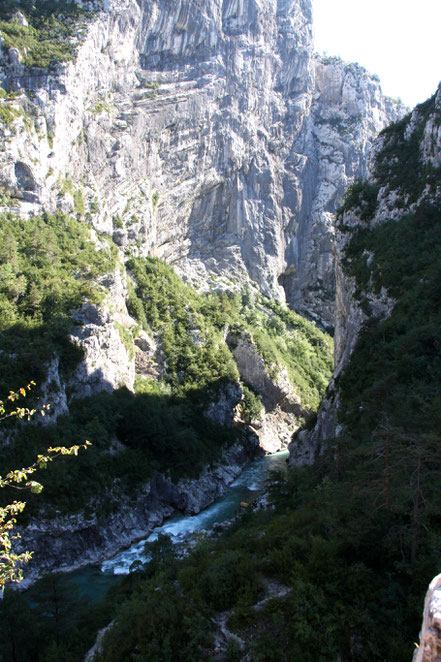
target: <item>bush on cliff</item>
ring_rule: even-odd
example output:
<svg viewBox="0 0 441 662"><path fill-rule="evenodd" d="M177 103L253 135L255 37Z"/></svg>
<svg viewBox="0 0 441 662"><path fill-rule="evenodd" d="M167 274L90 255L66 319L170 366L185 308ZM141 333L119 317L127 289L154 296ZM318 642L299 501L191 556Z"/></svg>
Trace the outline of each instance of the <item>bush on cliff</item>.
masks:
<svg viewBox="0 0 441 662"><path fill-rule="evenodd" d="M264 360L270 373L275 377L283 368L287 368L291 384L300 397L304 408L316 409L332 373L332 339L299 315L274 301L246 291L242 293L223 291L199 294L192 288L184 284L169 265L154 257L127 261L127 266L135 281L134 292L130 293L128 305L140 324L149 324L158 337L167 362L167 380L176 391L187 392L220 377L237 381L238 373L234 360L222 336L230 329L238 333L247 332Z"/></svg>
<svg viewBox="0 0 441 662"><path fill-rule="evenodd" d="M70 2L51 0L41 0L37 3L30 0L5 0L0 7L0 31L4 40L3 44L6 49L15 48L22 54L24 65L28 68L47 68L64 61L74 60L78 45L84 35L86 21L95 13L74 2ZM23 25L12 18L17 11L21 12L26 18L28 25Z"/></svg>
<svg viewBox="0 0 441 662"><path fill-rule="evenodd" d="M151 328L158 336L166 364L166 379L176 393L186 393L203 387L222 379L237 381L239 376L235 362L219 330L204 313L204 297L200 295L192 288L184 284L171 267L164 262L153 258L131 259L126 265L135 281L135 292L129 296L129 306L141 324L148 322Z"/></svg>
<svg viewBox="0 0 441 662"><path fill-rule="evenodd" d="M44 363L55 355L59 355L62 368L67 372L78 361L82 354L67 338L73 324L70 314L73 309L79 308L85 300L98 302L102 295L94 280L100 275L114 268L116 264L116 249L105 242L100 250L91 239L88 226L60 212L24 219L10 213L0 215L0 341L3 353L0 391L15 390L31 379L40 385L44 380Z"/></svg>

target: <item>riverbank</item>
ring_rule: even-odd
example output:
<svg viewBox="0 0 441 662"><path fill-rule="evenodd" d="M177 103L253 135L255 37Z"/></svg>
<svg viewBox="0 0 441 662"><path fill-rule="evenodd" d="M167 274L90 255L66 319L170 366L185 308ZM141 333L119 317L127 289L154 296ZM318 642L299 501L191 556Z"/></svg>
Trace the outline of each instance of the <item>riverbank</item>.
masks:
<svg viewBox="0 0 441 662"><path fill-rule="evenodd" d="M120 581L122 575L128 574L135 561L142 563L148 560L144 552L145 543L155 541L160 534L169 536L175 549L182 550L188 544L196 533L208 533L221 531L243 510L261 499L265 489L265 484L272 471L285 471L287 466L288 451L281 451L272 455L267 455L252 461L228 487L223 495L219 497L205 509L196 515L188 515L177 513L144 537L101 563L90 564L68 571L59 580L61 585L80 599L93 604L103 599L109 589ZM39 590L38 580L26 594L32 600Z"/></svg>
<svg viewBox="0 0 441 662"><path fill-rule="evenodd" d="M212 531L214 527L223 528L222 525L228 523L243 509L249 507L262 496L266 481L272 471L280 471L286 469L289 450L280 452L257 459L250 463L231 484L223 495L218 498L210 505L196 515L178 514L169 519L163 524L155 528L149 536L125 549L103 563L101 567L103 572L110 572L114 574L128 574L132 565L137 562L143 563L150 559L144 552L146 542L153 542L161 535L167 535L178 550L191 540L195 533L203 533Z"/></svg>
<svg viewBox="0 0 441 662"><path fill-rule="evenodd" d="M166 476L158 472L143 487L134 499L122 496L118 503L118 509L105 516L93 514L89 516L84 512L63 517L57 516L50 519L41 518L19 529L23 543L34 552L33 559L24 570L25 577L20 587L25 590L44 575L53 572L70 572L91 565L97 565L133 543L149 536L152 531L175 513L197 514L225 492L234 480L252 460L262 452L255 438L247 434L244 439L224 451L220 460L211 468L207 467L196 480L182 479L175 484Z"/></svg>

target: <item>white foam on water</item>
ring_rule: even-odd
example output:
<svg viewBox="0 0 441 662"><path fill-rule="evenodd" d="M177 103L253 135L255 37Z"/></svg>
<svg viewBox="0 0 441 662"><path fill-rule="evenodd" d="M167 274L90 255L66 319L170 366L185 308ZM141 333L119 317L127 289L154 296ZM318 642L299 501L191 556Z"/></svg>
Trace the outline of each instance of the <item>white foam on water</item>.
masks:
<svg viewBox="0 0 441 662"><path fill-rule="evenodd" d="M192 516L178 515L174 517L155 529L147 538L132 545L101 564L101 571L116 574L129 574L132 566L136 561L144 563L150 560L144 550L146 542L154 542L160 534L169 536L174 545L181 545L190 540L194 533L208 531L214 524L224 522L232 518L237 512L242 501L247 502L247 495L263 488L266 479L270 470L278 467L282 468L288 454L287 450L276 454L262 458L249 465L231 485L223 497L217 500L200 513Z"/></svg>

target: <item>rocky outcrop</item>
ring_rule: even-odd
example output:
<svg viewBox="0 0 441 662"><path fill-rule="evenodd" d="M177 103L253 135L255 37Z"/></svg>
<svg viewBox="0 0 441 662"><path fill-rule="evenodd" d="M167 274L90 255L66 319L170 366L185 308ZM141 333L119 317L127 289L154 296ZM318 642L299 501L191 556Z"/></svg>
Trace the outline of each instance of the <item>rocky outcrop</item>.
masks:
<svg viewBox="0 0 441 662"><path fill-rule="evenodd" d="M283 278L288 302L299 312L313 318L323 325L335 326L335 296L339 289L336 283L335 270L335 254L338 247L335 238L335 213L349 184L366 176L369 157L373 141L384 126L404 115L404 108L382 96L378 78L369 74L364 68L356 64L348 64L337 58L316 56L314 61L315 69L315 83L305 153L307 158L303 175L299 182L302 198L302 205L296 220L295 233L288 248L292 251L293 261Z"/></svg>
<svg viewBox="0 0 441 662"><path fill-rule="evenodd" d="M86 565L100 562L139 539L146 538L155 527L177 510L195 515L224 493L228 486L259 451L258 440L249 433L244 433L242 441L225 450L219 460L213 467L205 469L197 479L182 479L176 483L162 473L155 473L132 498L118 491L97 498L86 511L94 514L87 515L83 512L66 516L58 514L50 518L40 517L19 530L27 548L34 551L33 560L26 566L24 579L19 587L26 588L44 574L53 571L69 571Z"/></svg>
<svg viewBox="0 0 441 662"><path fill-rule="evenodd" d="M273 366L273 370L269 369L250 336L246 331L238 334L234 333L229 334L227 341L236 362L241 378L262 396L263 404L267 410L271 410L280 405L284 410L299 414L303 413L300 399L296 394L292 385L290 384L286 368L282 370L277 366Z"/></svg>
<svg viewBox="0 0 441 662"><path fill-rule="evenodd" d="M245 332L238 333L230 332L227 338L227 342L231 350L237 365L241 379L256 392L260 395L264 409L259 420L252 420L251 426L258 438L260 446L267 452L272 453L287 447L293 433L299 426L299 418L306 414L299 397L289 379L286 367L282 369L278 366L272 366L272 371L266 364L254 343L250 334Z"/></svg>
<svg viewBox="0 0 441 662"><path fill-rule="evenodd" d="M334 379L332 379L322 400L317 415L317 419L314 425L309 429L304 429L297 432L292 438L289 448L289 464L297 466L306 466L311 465L320 453L325 442L341 433L341 428L338 424L337 420L337 416L339 400L338 391L336 391Z"/></svg>
<svg viewBox="0 0 441 662"><path fill-rule="evenodd" d="M102 652L102 646L103 640L106 634L114 625L115 621L113 620L106 626L98 631L95 642L92 648L89 650L84 658L84 662L93 662L96 656Z"/></svg>
<svg viewBox="0 0 441 662"><path fill-rule="evenodd" d="M269 411L265 410L263 414L259 420L251 422L250 426L257 436L259 440L259 444L262 449L268 453L274 453L287 448L292 438L293 434L299 426L299 419L291 413L284 411L278 404L274 409Z"/></svg>
<svg viewBox="0 0 441 662"><path fill-rule="evenodd" d="M205 416L213 422L223 426L232 427L234 423L234 411L236 406L242 398L242 390L239 384L230 382L224 385L210 396L211 402L209 402L204 412Z"/></svg>
<svg viewBox="0 0 441 662"><path fill-rule="evenodd" d="M158 348L155 340L144 331L140 330L137 336L134 340L135 350L135 372L140 375L155 378L159 378L161 369L157 361L158 355L157 357Z"/></svg>
<svg viewBox="0 0 441 662"><path fill-rule="evenodd" d="M210 0L204 4L191 0L176 4L163 0L109 0L90 22L76 62L58 66L56 71L27 70L18 62L12 67L10 51L3 52L0 73L4 86L30 93L2 103L14 106L19 114L12 125L1 128L5 149L0 155L1 185L17 197L21 214L57 208L85 215L97 230L109 233L123 252L159 255L175 265L185 278L200 283L227 272L231 281L253 282L265 293L287 302L326 325L333 325L333 213L348 182L364 173L371 140L385 124L396 118L403 110L382 97L379 82L360 67L313 56L310 0L290 0L274 3L263 0Z"/></svg>
<svg viewBox="0 0 441 662"><path fill-rule="evenodd" d="M80 348L82 357L74 371L67 377L58 357L54 357L46 366L46 381L41 385L42 391L41 401L50 403L49 415L39 421L46 424L54 423L59 416L68 413L70 397L87 397L103 391L111 392L123 386L133 391L134 387L135 373L140 364L146 365L153 370L154 363L150 357L151 347L147 334L140 329L137 323L128 313L126 305L127 290L125 271L119 263L117 268L100 278L97 284L100 292L100 303L84 303L79 310L72 311L74 326L69 338L73 344ZM148 372L147 367L144 372L137 370L141 375Z"/></svg>
<svg viewBox="0 0 441 662"><path fill-rule="evenodd" d="M225 492L226 488L241 472L246 464L257 455L262 453L258 438L249 431L243 429L243 443L235 445L224 453L220 462L214 468L206 468L196 480L181 479L178 483L178 488L183 504L182 510L188 514L197 514Z"/></svg>
<svg viewBox="0 0 441 662"><path fill-rule="evenodd" d="M413 656L413 662L439 662L441 659L441 575L437 575L431 582L426 596L423 614L423 619L422 628L420 634L420 643Z"/></svg>
<svg viewBox="0 0 441 662"><path fill-rule="evenodd" d="M73 318L77 325L75 332L71 334L71 340L84 350L84 358L70 381L73 395L77 397L86 397L103 390L112 391L124 385L133 391L135 372L135 351L131 329L138 327L137 322L128 315L126 304L127 292L124 272L119 268L99 280L104 294L104 300L99 304L85 303L80 310L73 313Z"/></svg>
<svg viewBox="0 0 441 662"><path fill-rule="evenodd" d="M364 323L370 318L383 319L389 316L395 303L384 288L376 292L368 285L361 298L356 291L356 283L344 267L345 251L353 231L360 227L367 227L362 208L350 208L340 217L341 229L336 232L336 316L334 354L334 374L321 405L315 427L309 431L302 431L294 441L290 449L290 463L307 464L312 462L326 439L339 436L343 431L338 422L339 395L336 380L348 363ZM372 227L389 219L397 220L419 206L431 202L439 193L431 184L431 169L441 162L441 138L439 130L441 119L441 85L435 96L427 102L416 107L408 119L404 134L404 140L408 145L416 143L419 172L414 172L415 186L412 194L383 178L377 179L376 168L379 157L389 159L390 164L397 163L392 152L388 157L383 150L390 140L395 139L387 134L381 135L374 144L367 181L377 192L377 197L369 223Z"/></svg>

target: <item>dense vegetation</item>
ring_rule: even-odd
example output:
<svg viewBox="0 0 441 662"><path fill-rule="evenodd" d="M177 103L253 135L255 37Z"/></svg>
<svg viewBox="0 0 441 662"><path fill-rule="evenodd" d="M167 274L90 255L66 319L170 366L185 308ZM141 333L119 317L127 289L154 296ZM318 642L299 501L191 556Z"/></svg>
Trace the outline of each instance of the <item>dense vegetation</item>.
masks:
<svg viewBox="0 0 441 662"><path fill-rule="evenodd" d="M238 379L238 373L231 354L222 339L222 334L229 329L232 334L245 333L256 346L271 373L275 378L282 368L287 367L291 383L299 395L305 408L316 409L332 372L332 343L331 338L299 315L274 301L262 297L249 291L237 292L214 292L201 295L192 288L183 284L170 266L155 258L129 260L127 266L135 281L137 287L129 294L128 309L144 328L148 321L153 331L159 335L167 363L167 381L179 392L201 387L220 377Z"/></svg>
<svg viewBox="0 0 441 662"><path fill-rule="evenodd" d="M280 478L272 491L274 510L247 512L217 541L202 541L187 559L174 559L166 540L159 541L153 560L144 570L126 579L109 597L102 624L115 617L117 623L106 636L102 662L125 660L132 656L152 660L211 660L219 612L225 612L226 626L244 642L230 641L224 660L242 660L246 653L256 662L297 659L354 662L402 662L410 660L420 624L423 594L430 579L437 572L441 553L439 497L441 470L439 452L441 429L441 340L441 276L438 246L441 229L441 206L435 197L422 202L399 220L371 226L369 216L374 213L373 194L369 213L364 213L363 223L348 236L344 269L356 280L360 301L368 315L371 311L367 292L378 295L383 288L396 303L387 320L370 316L346 370L337 382L340 395L340 421L345 427L344 435L329 442L328 449L311 468L291 470L286 479ZM345 199L346 211L361 207L357 191L368 191L371 184L361 183ZM229 297L223 303L236 309ZM185 618L177 619L184 608Z"/></svg>
<svg viewBox="0 0 441 662"><path fill-rule="evenodd" d="M13 214L0 214L0 342L2 349L2 369L0 379L0 393L8 393L10 389L16 390L31 379L40 384L45 374L44 362L55 356L59 356L63 370L67 371L75 365L81 355L78 350L68 339L68 334L74 324L69 313L87 300L98 302L102 296L100 289L95 283L96 277L116 267L116 250L104 239L101 250L91 241L88 226L62 213L58 212L25 220Z"/></svg>
<svg viewBox="0 0 441 662"><path fill-rule="evenodd" d="M441 114L435 103L435 95L415 108L416 116L415 122L411 123L412 115L408 114L399 121L388 126L380 134L382 142L381 147L376 155L372 180L359 180L347 189L338 215L342 220L344 212L355 211L357 217L367 224L373 219L378 206L378 195L382 186L388 191L395 191L394 208L403 209L418 201L424 190L431 194L435 194L441 175L441 167L436 168L425 160L421 160L420 147L426 127L426 121L430 117L437 127L441 124Z"/></svg>
<svg viewBox="0 0 441 662"><path fill-rule="evenodd" d="M123 495L133 496L155 471L170 471L172 477L197 476L203 467L217 459L224 448L236 440L236 433L210 422L203 414L203 409L198 400L204 401L204 392L194 392L194 398L153 393L132 393L122 388L112 393L103 393L72 402L68 416L59 417L56 424L45 426L24 426L17 434L14 445L2 451L1 466L7 468L26 465L49 444L55 445L61 438L67 446L70 440L90 440L94 445L72 462L62 458L41 478L45 489L39 496L27 496L26 518L34 517L43 504L45 516L52 517L57 513L68 514L86 508L87 514L102 517L119 508ZM6 501L14 496L4 489L2 497ZM115 440L120 442L115 448ZM91 501L94 505L90 511Z"/></svg>
<svg viewBox="0 0 441 662"><path fill-rule="evenodd" d="M250 331L256 346L271 370L271 366L286 366L290 380L301 399L303 406L307 409L316 410L331 377L333 365L332 356L333 343L329 335L321 331L313 324L293 311L272 300L263 300L264 308L257 306L257 310L244 310L245 325Z"/></svg>
<svg viewBox="0 0 441 662"><path fill-rule="evenodd" d="M243 647L231 640L224 658L227 662L243 660L247 652L255 662L305 660L366 662L403 662L410 659L419 624L421 597L418 591L409 591L409 573L392 568L400 562L378 544L378 534L388 521L383 513L375 511L366 521L364 497L335 474L333 458L312 469L291 470L287 479L280 478L271 493L275 508L255 512L248 510L217 540L202 539L188 558L176 559L167 537L160 538L150 552L153 560L143 569L126 578L110 592L105 603L87 607L75 602L75 593L71 591L57 620L54 615L54 605L39 588L32 597L32 610L22 601L28 620L28 637L34 644L35 662L48 662L56 652L60 659L79 661L93 641L93 632L115 619L116 623L106 636L104 651L97 659L101 662L121 662L134 656L150 662L212 660L217 620L224 612L226 627L243 641ZM16 609L12 595L0 607L4 628L12 621L10 610ZM4 637L6 651L11 645L11 640ZM15 632L15 639L20 641L20 632ZM90 615L90 623L85 616L86 608Z"/></svg>
<svg viewBox="0 0 441 662"><path fill-rule="evenodd" d="M390 530L383 531L388 543L400 548L402 567L413 571L419 559L432 567L441 550L430 532L439 526L439 514L436 507L436 495L440 488L438 475L441 468L437 450L441 440L440 396L441 352L440 338L441 320L441 265L436 253L441 229L441 206L436 203L421 203L413 213L406 214L399 222L386 222L372 229L360 229L352 236L347 249L347 271L356 278L360 292L368 292L370 287L378 294L382 286L397 302L387 320L371 318L359 340L356 352L339 384L342 396L341 419L349 432L342 442L341 457L348 453L349 467L354 460L354 451L363 465L365 474L363 490L367 501L388 512ZM369 302L362 298L365 309L369 309ZM373 254L373 258L367 264L367 254ZM352 450L356 438L357 451Z"/></svg>
<svg viewBox="0 0 441 662"><path fill-rule="evenodd" d="M356 282L358 299L368 318L346 370L337 380L340 402L339 415L344 434L327 442L328 446L312 467L292 470L274 483L271 496L275 508L254 512L248 508L219 539L201 541L185 559L175 558L169 541L161 537L150 551L153 561L110 592L106 603L89 609L89 624L83 608L72 600L64 611L53 609L56 578L48 579L51 597L18 607L19 598L9 594L0 608L5 656L17 660L32 640L34 661L45 662L55 659L79 660L90 645L96 629L116 620L105 638L101 662L211 660L219 616L239 639L231 639L224 660L242 660L247 653L254 662L304 659L325 662L408 662L418 634L424 590L438 568L441 552L439 495L441 488L441 284L441 267L438 248L441 229L440 176L422 163L418 145L401 122L385 131L374 182L358 182L344 197L340 230L348 233L343 268ZM293 383L311 405L316 401L326 374L328 340L298 316L249 292L199 294L181 283L170 268L155 259L129 261L133 284L127 300L132 316L163 345L166 382L138 381L140 392L135 396L124 389L72 404L70 418L61 419L59 431L47 427L45 434L66 434L66 444L76 440L79 431L97 445L70 467L80 471L64 490L65 474L47 490L69 509L75 480L89 499L95 480L105 494L111 493L110 476L125 490L153 468L163 469L164 455L184 474L201 452L206 463L222 443L196 408L205 392L238 377L228 349L220 341L228 323L231 334L249 334L274 374L286 363ZM373 224L379 186L388 185L417 204L396 220ZM387 319L374 317L370 297L386 293L395 303ZM115 437L126 445L116 456L106 453L109 439ZM419 108L422 125L415 128L420 139L433 100ZM396 165L395 150L413 167L414 179ZM26 614L29 637L20 644L20 631L13 627ZM353 211L362 222L354 228L344 226L344 213ZM260 408L255 394L246 390L250 418ZM419 198L428 181L431 197ZM80 465L93 457L96 465Z"/></svg>
<svg viewBox="0 0 441 662"><path fill-rule="evenodd" d="M127 265L133 281L129 281L127 305L131 314L162 348L164 380L137 377L135 395L124 388L71 402L69 415L59 417L56 424L22 426L15 432L14 443L2 449L1 472L13 466L26 466L42 449L63 439L63 445L88 438L94 445L72 463L60 459L43 478L45 489L40 496L27 495L26 519L84 510L87 516L106 517L121 505L121 499L135 498L138 488L156 471L170 472L172 477L196 476L203 467L217 459L224 448L235 440L238 432L213 424L204 415L204 408L230 380L238 381L237 367L222 335L229 329L254 341L274 376L287 362L292 382L309 406L315 406L331 371L330 339L302 318L275 303L248 292L200 294L182 283L171 268L161 261L149 258L128 261ZM44 380L44 361L58 354L67 375L81 355L67 339L73 323L69 314L85 300L100 302L104 292L93 283L97 276L116 266L115 253L104 240L100 250L90 241L87 226L61 213L23 220L11 214L1 217L1 268L3 272L1 297L1 341L8 353L5 358L4 389L27 378ZM2 605L2 640L5 659L77 660L93 640L94 628L105 625L113 608L86 608L54 578L49 578L30 606L19 596L7 595ZM190 659L195 646L205 650L211 639L211 626L204 611L188 609L188 618L181 624L181 600L174 587L164 588L174 605L165 602L162 612L156 603L149 613L159 629L171 630L166 620L175 618L173 631L182 653ZM247 420L260 416L262 405L259 396L244 384L243 414ZM212 593L211 604L213 608L218 597L228 605L227 586L222 599L211 579L206 557L206 578ZM238 555L227 556L229 565L225 573L240 577L243 570ZM151 641L148 655L163 656L163 643ZM120 328L123 340L133 346L132 330ZM27 621L25 641L13 623ZM6 503L15 497L5 489L1 496ZM216 564L214 575L222 571L223 557ZM250 580L249 595L258 595ZM170 641L171 650L176 650L175 642Z"/></svg>
<svg viewBox="0 0 441 662"><path fill-rule="evenodd" d="M221 332L204 313L204 297L198 294L192 287L186 286L167 264L155 258L129 260L126 266L136 281L136 289L131 292L128 303L129 311L144 328L151 328L158 336L165 357L167 380L176 392L181 393L206 386L222 378L236 381L239 377L234 360L223 339ZM225 326L226 319L222 321Z"/></svg>
<svg viewBox="0 0 441 662"><path fill-rule="evenodd" d="M234 359L222 336L229 323L239 332L251 332L275 374L288 362L293 383L309 407L316 405L330 374L330 339L301 318L272 302L262 305L250 294L215 293L202 296L181 281L171 267L156 258L130 260L127 264L134 282L129 281L127 305L130 313L149 334L153 333L161 349L163 380L137 376L135 395L123 388L111 394L104 393L72 402L69 415L59 417L56 424L24 426L15 432L15 443L2 451L1 467L25 466L49 444L71 444L87 438L94 445L74 463L61 460L48 473L43 494L37 499L30 497L26 517L34 516L36 508L44 503L47 514L74 512L83 508L100 493L96 508L104 514L117 507L120 492L131 494L156 470L170 471L173 477L196 476L204 466L218 458L223 448L234 441L236 434L210 422L203 413L208 403L214 401L229 382L237 382L239 377ZM100 250L90 241L87 226L65 215L58 214L24 220L10 214L0 218L1 245L0 336L4 355L1 385L4 392L31 379L41 384L45 378L45 361L57 355L65 377L81 357L81 351L68 340L73 323L70 313L85 300L100 302L105 292L93 284L97 276L116 267L115 251L104 241ZM262 406L258 395L244 385L243 417L250 420L260 414ZM118 325L123 343L134 353L132 330ZM114 440L119 440L118 452L112 451ZM5 492L4 499L13 498Z"/></svg>
<svg viewBox="0 0 441 662"><path fill-rule="evenodd" d="M36 2L29 0L3 0L0 9L0 31L6 48L17 48L22 55L24 65L29 68L37 67L42 68L52 67L58 63L74 59L79 40L84 35L85 22L93 13L89 10L83 8L74 2L51 0L40 0ZM11 18L16 11L21 12L28 21L28 25L22 25Z"/></svg>
<svg viewBox="0 0 441 662"><path fill-rule="evenodd" d="M438 247L441 230L441 205L434 196L397 220L370 227L367 212L361 225L348 236L345 271L356 279L359 297L367 314L371 311L367 293L379 294L382 288L397 302L387 320L370 316L344 375L339 378L340 422L344 424L345 435L329 442L328 449L311 468L293 470L273 488L274 511L244 514L218 542L202 542L192 555L181 561L169 559L166 565L151 564L137 577L127 579L113 604L117 625L107 635L102 661L124 660L134 653L150 660L210 660L216 627L211 620L227 609L227 626L243 640L244 650L232 640L224 659L242 660L246 651L255 661L304 659L334 662L338 658L346 662L402 662L410 660L420 624L423 595L432 576L439 570L441 543L439 538L441 474L439 451L441 439L441 287L441 274ZM183 599L189 607L189 621L167 630L175 602ZM285 595L259 603L268 593L269 581L275 590L286 587ZM350 192L345 200L346 210L360 207L360 198ZM367 191L371 184L359 183L356 190ZM408 175L404 172L401 184L406 191ZM389 129L392 141L399 129ZM421 182L414 182L414 190L421 189Z"/></svg>
<svg viewBox="0 0 441 662"><path fill-rule="evenodd" d="M407 115L402 120L387 127L382 131L383 145L376 157L374 177L381 186L385 181L389 189L397 191L400 195L396 203L397 208L416 202L426 188L433 194L439 184L441 168L436 168L420 158L420 146L426 126L426 122L429 117L439 126L441 122L441 115L435 104L436 94L425 102L416 107L418 118L414 126L410 125L411 116Z"/></svg>
<svg viewBox="0 0 441 662"><path fill-rule="evenodd" d="M203 541L189 557L181 561L169 559L166 565L154 562L136 577L126 580L113 601L112 612L117 618L117 625L108 634L103 655L99 659L107 662L127 659L136 651L142 658L157 662L164 660L210 660L216 627L211 619L226 611L226 626L243 640L244 651L232 640L225 656L226 660L242 660L247 652L255 662L304 659L334 662L337 658L365 662L376 660L409 660L414 634L407 618L414 605L405 603L405 582L393 577L385 581L382 550L376 549L374 539L377 527L360 525L352 499L347 503L347 485L325 477L318 470L304 469L293 472L273 489L276 510L245 514L234 524L223 538L215 542ZM181 620L179 627L166 628L179 602L187 605L188 620Z"/></svg>
<svg viewBox="0 0 441 662"><path fill-rule="evenodd" d="M64 575L56 574L47 576L38 584L38 591L29 598L18 591L6 590L3 599L0 603L0 635L2 660L9 662L77 662L83 659L84 654L93 644L96 630L107 624L111 613L109 607L100 605L93 607L79 593L76 587L64 581Z"/></svg>

